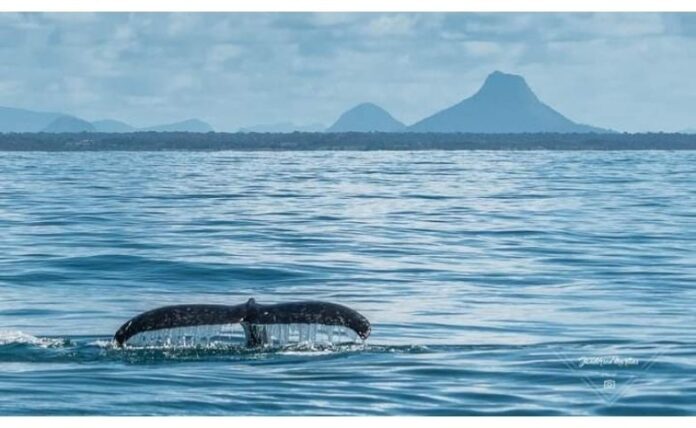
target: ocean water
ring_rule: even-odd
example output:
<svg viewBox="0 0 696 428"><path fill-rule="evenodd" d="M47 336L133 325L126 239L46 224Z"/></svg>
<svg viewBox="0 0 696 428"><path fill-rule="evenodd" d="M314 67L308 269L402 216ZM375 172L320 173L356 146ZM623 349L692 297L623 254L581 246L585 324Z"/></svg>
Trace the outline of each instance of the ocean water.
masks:
<svg viewBox="0 0 696 428"><path fill-rule="evenodd" d="M432 152L102 153L1 153L0 158L0 415L616 415L696 415L696 152ZM253 296L261 304L309 299L329 301L351 306L372 320L373 333L365 343L320 347L309 343L255 350L233 347L150 347L122 350L112 347L111 336L122 323L140 312L163 305L183 303L241 303Z"/></svg>

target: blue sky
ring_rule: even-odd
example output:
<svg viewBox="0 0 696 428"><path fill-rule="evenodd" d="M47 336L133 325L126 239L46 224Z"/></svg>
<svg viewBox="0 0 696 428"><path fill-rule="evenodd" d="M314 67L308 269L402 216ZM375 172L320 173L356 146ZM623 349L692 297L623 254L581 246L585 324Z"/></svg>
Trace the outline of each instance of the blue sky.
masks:
<svg viewBox="0 0 696 428"><path fill-rule="evenodd" d="M139 126L196 117L208 121L218 130L235 130L242 126L289 121L299 124L332 123L343 111L364 100L377 103L408 124L471 95L494 69L523 75L540 98L575 121L626 131L696 129L696 14L673 14L427 13L421 14L187 13L165 14L20 14L0 13L0 105L69 113L91 120L114 118Z"/></svg>

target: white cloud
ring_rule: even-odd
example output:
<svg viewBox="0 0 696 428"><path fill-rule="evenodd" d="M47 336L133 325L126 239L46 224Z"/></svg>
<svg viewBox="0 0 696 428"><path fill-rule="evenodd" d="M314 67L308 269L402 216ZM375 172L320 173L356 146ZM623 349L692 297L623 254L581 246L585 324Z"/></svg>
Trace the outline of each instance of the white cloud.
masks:
<svg viewBox="0 0 696 428"><path fill-rule="evenodd" d="M239 45L227 43L225 44L212 45L207 51L206 66L208 70L215 71L219 71L223 70L225 65L229 60L237 58L241 56L244 50Z"/></svg>
<svg viewBox="0 0 696 428"><path fill-rule="evenodd" d="M462 42L462 46L467 54L472 55L478 57L482 57L494 55L499 55L503 52L504 47L497 43L486 41L469 41L467 42Z"/></svg>
<svg viewBox="0 0 696 428"><path fill-rule="evenodd" d="M402 35L408 35L412 33L414 24L414 15L400 14L396 15L380 15L368 21L366 33L375 36Z"/></svg>
<svg viewBox="0 0 696 428"><path fill-rule="evenodd" d="M110 117L144 125L195 116L211 122L218 130L269 122L331 122L345 109L361 101L375 101L406 122L412 122L474 93L489 72L496 69L524 74L542 99L572 118L592 124L630 130L696 127L696 119L691 114L696 84L690 77L696 70L696 35L692 19L685 15L629 14L266 14L0 14L0 55L8 60L0 63L0 93L4 105L69 112L90 119Z"/></svg>

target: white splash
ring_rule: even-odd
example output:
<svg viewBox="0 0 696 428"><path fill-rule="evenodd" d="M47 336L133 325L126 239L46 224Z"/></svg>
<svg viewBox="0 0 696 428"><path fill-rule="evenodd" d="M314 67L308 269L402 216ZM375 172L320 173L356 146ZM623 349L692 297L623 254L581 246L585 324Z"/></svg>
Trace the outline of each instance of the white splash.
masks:
<svg viewBox="0 0 696 428"><path fill-rule="evenodd" d="M116 341L112 340L100 339L88 343L89 346L95 346L100 348L109 349L113 348Z"/></svg>
<svg viewBox="0 0 696 428"><path fill-rule="evenodd" d="M25 344L37 346L44 348L62 346L66 344L66 340L61 338L52 338L38 337L18 331L6 330L0 330L0 345Z"/></svg>

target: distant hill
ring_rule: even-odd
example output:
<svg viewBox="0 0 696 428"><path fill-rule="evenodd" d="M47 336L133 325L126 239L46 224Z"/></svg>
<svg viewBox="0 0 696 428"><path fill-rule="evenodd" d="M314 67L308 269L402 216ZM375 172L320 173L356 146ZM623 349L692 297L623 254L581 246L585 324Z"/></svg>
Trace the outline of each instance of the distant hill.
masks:
<svg viewBox="0 0 696 428"><path fill-rule="evenodd" d="M409 131L424 132L498 133L530 133L547 132L570 133L600 133L612 131L576 123L567 118L539 100L522 76L495 71L489 75L477 93L455 105L422 120L409 127Z"/></svg>
<svg viewBox="0 0 696 428"><path fill-rule="evenodd" d="M289 122L279 122L281 123L267 124L262 124L240 128L238 132L249 133L255 132L256 133L280 133L303 132L322 132L326 128L324 124L315 123L307 125L299 125Z"/></svg>
<svg viewBox="0 0 696 428"><path fill-rule="evenodd" d="M143 128L139 131L171 132L201 132L199 133L213 132L214 130L211 125L203 121L196 119L191 119L183 121L167 124Z"/></svg>
<svg viewBox="0 0 696 428"><path fill-rule="evenodd" d="M140 132L146 131L163 132L202 132L204 133L213 131L212 126L207 123L197 119L192 119L174 123L161 125L157 125L143 128L137 128L121 121L108 119L92 122L97 132L112 133L117 133Z"/></svg>
<svg viewBox="0 0 696 428"><path fill-rule="evenodd" d="M149 127L140 129L132 126L124 122L110 119L89 122L77 117L61 113L33 111L8 107L0 107L0 133L46 132L48 133L87 132L119 133L145 131L172 132L209 132L214 130L208 123L196 119L192 119L174 123Z"/></svg>
<svg viewBox="0 0 696 428"><path fill-rule="evenodd" d="M689 128L679 131L680 133L687 134L696 134L696 128Z"/></svg>
<svg viewBox="0 0 696 428"><path fill-rule="evenodd" d="M384 109L372 103L364 103L356 106L342 114L334 124L325 131L328 132L397 132L402 131L406 128L404 124L396 119Z"/></svg>
<svg viewBox="0 0 696 428"><path fill-rule="evenodd" d="M53 133L70 133L91 132L95 132L95 127L90 122L71 116L60 116L55 119L42 130L42 132Z"/></svg>
<svg viewBox="0 0 696 428"><path fill-rule="evenodd" d="M112 133L119 133L132 132L136 131L136 128L122 121L106 119L92 122L92 124L97 132Z"/></svg>
<svg viewBox="0 0 696 428"><path fill-rule="evenodd" d="M21 109L6 107L0 107L0 132L4 133L15 132L39 132L46 128L49 124L62 115L60 113L38 112Z"/></svg>

